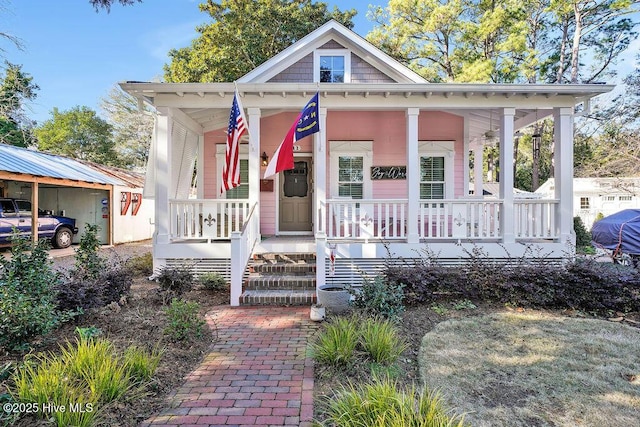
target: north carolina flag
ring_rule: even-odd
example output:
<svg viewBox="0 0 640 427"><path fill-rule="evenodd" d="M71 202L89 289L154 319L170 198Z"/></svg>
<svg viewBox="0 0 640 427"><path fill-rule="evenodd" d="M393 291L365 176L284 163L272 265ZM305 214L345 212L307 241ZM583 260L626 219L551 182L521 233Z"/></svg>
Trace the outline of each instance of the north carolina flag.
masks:
<svg viewBox="0 0 640 427"><path fill-rule="evenodd" d="M282 171L293 169L294 165L293 146L295 142L309 135L319 132L319 125L318 110L319 112L318 98L319 94L317 92L306 105L296 119L278 148L270 160L264 175L264 179Z"/></svg>

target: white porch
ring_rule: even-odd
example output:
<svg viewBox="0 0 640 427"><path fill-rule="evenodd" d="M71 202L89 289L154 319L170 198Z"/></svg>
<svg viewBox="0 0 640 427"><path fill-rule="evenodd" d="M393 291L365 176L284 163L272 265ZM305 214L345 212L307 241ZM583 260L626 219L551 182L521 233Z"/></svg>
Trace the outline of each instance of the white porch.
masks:
<svg viewBox="0 0 640 427"><path fill-rule="evenodd" d="M317 258L317 283L324 283L332 277L348 279L358 267L372 272L387 255L387 248L397 257L414 258L425 248L448 262L464 259L476 247L489 257L504 259L526 257L560 259L572 256L573 232L572 195L574 107L577 101L612 89L602 85L440 85L428 84L326 85L320 84L320 132L314 136L308 156L313 160L313 224L311 244L269 246L290 251L315 251ZM206 197L202 184L208 176L202 161L197 162L197 199L190 199L188 192L195 160L205 158L205 133L224 127L235 87L231 84L137 84L122 84L126 90L144 99L152 95L158 112L152 157L156 210L154 245L154 264L155 268L180 263L191 265L196 272L216 270L230 278L232 285L232 304L237 304L247 261L263 242L261 190L261 121L280 112L298 110L317 89L317 85L275 83L238 85L248 115L250 138L246 147L248 159L248 199L218 199ZM358 199L333 198L326 171L330 168L327 132L327 112L334 111L403 111L405 119L403 150L406 154L406 198L388 199L365 197ZM425 138L419 138L419 117L432 111L445 111L463 118L464 124L461 156L464 167L462 188L469 188L469 152L474 150L476 159L481 158L482 137L488 129L496 130L499 136L500 160L500 191L496 198L475 198L447 193L444 199L420 200L420 147ZM556 183L553 199L522 200L514 198L514 132L550 114L554 119L554 176ZM481 194L482 175L481 167L473 172L476 194Z"/></svg>

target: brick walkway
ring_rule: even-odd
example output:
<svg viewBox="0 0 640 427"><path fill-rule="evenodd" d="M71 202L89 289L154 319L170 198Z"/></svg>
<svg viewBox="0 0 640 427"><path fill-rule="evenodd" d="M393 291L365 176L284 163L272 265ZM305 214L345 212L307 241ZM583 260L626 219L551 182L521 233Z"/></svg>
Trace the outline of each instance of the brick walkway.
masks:
<svg viewBox="0 0 640 427"><path fill-rule="evenodd" d="M307 353L307 341L317 327L309 318L309 307L244 307L240 308L220 307L211 312L208 322L211 327L217 328L218 338L200 366L187 377L185 383L170 396L169 408L141 424L142 426L165 427L182 426L310 426L313 415L313 364Z"/></svg>

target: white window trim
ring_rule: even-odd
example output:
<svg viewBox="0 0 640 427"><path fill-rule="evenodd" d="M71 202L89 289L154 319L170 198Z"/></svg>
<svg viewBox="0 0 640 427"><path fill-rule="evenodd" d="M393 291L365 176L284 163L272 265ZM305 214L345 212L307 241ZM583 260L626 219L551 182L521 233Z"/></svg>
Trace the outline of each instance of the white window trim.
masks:
<svg viewBox="0 0 640 427"><path fill-rule="evenodd" d="M454 167L455 149L454 150L455 141L419 141L418 146L419 157L444 157L445 161L445 199L454 199L455 179ZM418 161L418 168L420 164Z"/></svg>
<svg viewBox="0 0 640 427"><path fill-rule="evenodd" d="M351 83L351 51L347 49L317 49L314 51L313 72L313 82L316 83L320 82L320 56L342 56L344 59L345 74L344 77L344 83Z"/></svg>
<svg viewBox="0 0 640 427"><path fill-rule="evenodd" d="M363 199L372 199L372 183L370 175L373 153L373 141L329 141L330 151L330 180L331 184L330 188L331 194L331 198L338 197L338 182L339 160L340 156L363 156Z"/></svg>
<svg viewBox="0 0 640 427"><path fill-rule="evenodd" d="M224 164L226 157L226 144L216 144L216 160L217 186L216 193L218 198L226 199L226 192L220 194L220 189L222 177L222 172ZM249 160L249 149L248 144L240 144L239 149L239 159L244 160ZM251 179L251 172L249 175L249 179Z"/></svg>

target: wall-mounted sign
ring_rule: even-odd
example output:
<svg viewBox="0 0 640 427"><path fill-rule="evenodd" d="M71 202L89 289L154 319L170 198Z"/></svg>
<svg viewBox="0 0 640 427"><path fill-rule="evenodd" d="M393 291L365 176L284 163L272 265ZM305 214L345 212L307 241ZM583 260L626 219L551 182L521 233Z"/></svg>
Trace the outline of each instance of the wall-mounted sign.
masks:
<svg viewBox="0 0 640 427"><path fill-rule="evenodd" d="M301 151L301 146L299 145L293 145L293 151L294 151L298 152Z"/></svg>
<svg viewBox="0 0 640 427"><path fill-rule="evenodd" d="M371 180L402 180L406 179L406 166L372 166L371 169Z"/></svg>

